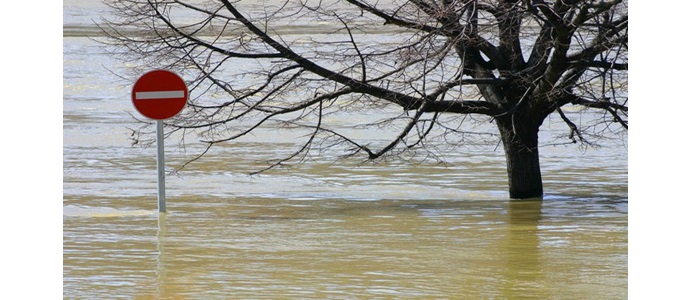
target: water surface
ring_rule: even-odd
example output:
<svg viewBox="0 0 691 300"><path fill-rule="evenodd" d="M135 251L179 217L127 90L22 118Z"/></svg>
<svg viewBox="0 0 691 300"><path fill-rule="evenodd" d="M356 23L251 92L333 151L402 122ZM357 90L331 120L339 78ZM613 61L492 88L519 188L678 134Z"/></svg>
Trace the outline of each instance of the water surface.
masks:
<svg viewBox="0 0 691 300"><path fill-rule="evenodd" d="M465 146L444 155L445 164L434 161L388 161L371 164L356 160L318 160L253 176L247 174L261 168L267 159L279 158L295 147L295 142L266 130L238 143L216 147L204 158L167 177L168 214L156 213L155 147L131 146L129 128L139 126L130 114L136 114L129 98L131 86L107 70L126 67L105 54L102 46L86 37L68 36L63 37L63 290L65 299L431 299L627 299L628 205L626 140L603 141L605 147L585 150L575 145L548 145L564 126L558 119L548 119L541 131L541 161L546 194L544 201L508 201L504 153L492 143ZM166 143L168 172L176 170L196 154L200 146L190 139L182 149L173 138ZM88 19L89 1L66 2L65 24L79 24Z"/></svg>

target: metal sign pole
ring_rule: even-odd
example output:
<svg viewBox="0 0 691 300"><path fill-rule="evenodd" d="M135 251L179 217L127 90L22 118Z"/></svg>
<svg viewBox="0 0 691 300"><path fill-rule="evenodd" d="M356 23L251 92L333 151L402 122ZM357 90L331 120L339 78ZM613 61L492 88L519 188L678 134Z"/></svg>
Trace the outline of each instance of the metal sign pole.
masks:
<svg viewBox="0 0 691 300"><path fill-rule="evenodd" d="M157 126L156 130L157 140L157 169L158 177L157 181L158 199L158 212L166 212L165 185L165 163L164 148L163 125L163 120L157 120Z"/></svg>

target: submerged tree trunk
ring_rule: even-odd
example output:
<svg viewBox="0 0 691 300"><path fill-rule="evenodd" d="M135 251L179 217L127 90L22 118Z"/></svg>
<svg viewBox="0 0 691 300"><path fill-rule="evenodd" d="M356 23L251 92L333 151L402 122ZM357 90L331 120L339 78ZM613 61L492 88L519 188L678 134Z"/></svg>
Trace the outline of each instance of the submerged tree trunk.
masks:
<svg viewBox="0 0 691 300"><path fill-rule="evenodd" d="M497 124L501 135L506 158L510 198L519 199L542 197L543 191L538 148L538 138L539 124L533 124L535 121L515 120L498 120Z"/></svg>

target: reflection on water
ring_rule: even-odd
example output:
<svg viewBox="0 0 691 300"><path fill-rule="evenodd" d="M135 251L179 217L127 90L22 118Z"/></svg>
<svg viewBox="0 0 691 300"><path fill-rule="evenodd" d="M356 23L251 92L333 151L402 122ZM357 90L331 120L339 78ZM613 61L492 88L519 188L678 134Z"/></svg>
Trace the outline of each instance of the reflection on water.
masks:
<svg viewBox="0 0 691 300"><path fill-rule="evenodd" d="M433 298L476 299L623 299L627 297L628 208L626 148L617 145L581 152L573 146L543 146L541 160L547 195L544 201L507 201L504 155L492 145L463 148L445 155L446 165L431 162L365 164L355 161L317 161L256 176L246 175L262 166L257 162L276 157L295 146L290 140L268 135L214 149L206 158L190 165L180 173L168 177L168 214L156 214L155 148L130 147L127 128L135 126L129 113L135 113L128 96L129 88L105 69L116 66L99 45L85 38L64 37L63 151L63 287L65 299L325 299L426 299ZM171 172L196 154L193 142L183 152L170 140L166 154ZM547 120L541 132L541 139L561 128L561 122Z"/></svg>

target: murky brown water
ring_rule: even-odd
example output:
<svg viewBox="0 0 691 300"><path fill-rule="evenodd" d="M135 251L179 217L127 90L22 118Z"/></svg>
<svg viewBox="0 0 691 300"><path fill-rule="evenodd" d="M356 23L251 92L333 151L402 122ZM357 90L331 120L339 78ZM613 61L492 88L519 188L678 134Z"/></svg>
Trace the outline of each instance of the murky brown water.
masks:
<svg viewBox="0 0 691 300"><path fill-rule="evenodd" d="M276 157L295 146L290 139L260 134L239 144L216 148L203 160L191 164L179 174L167 177L168 213L160 216L156 211L155 148L130 147L127 127L137 126L128 113L135 113L128 96L130 87L105 70L116 65L96 43L85 38L64 37L63 154L63 287L65 299L536 299L627 299L628 222L627 163L626 141L583 152L575 146L544 146L541 150L546 196L542 202L515 202L507 200L505 166L502 151L489 144L463 148L444 157L448 164L392 162L369 164L352 161L320 160L255 176L246 175L260 167L260 161ZM169 170L180 166L196 153L193 140L184 153L171 141L166 145ZM545 142L561 124L547 120L542 132Z"/></svg>
<svg viewBox="0 0 691 300"><path fill-rule="evenodd" d="M177 197L170 206L171 212L158 217L153 210L89 211L66 213L64 240L64 289L66 298L106 298L169 299L396 298L426 299L433 298L504 299L625 299L627 283L627 239L626 204L607 201L582 201L513 202L486 200L391 200L371 201L193 197ZM133 198L126 201L147 201L151 198Z"/></svg>

